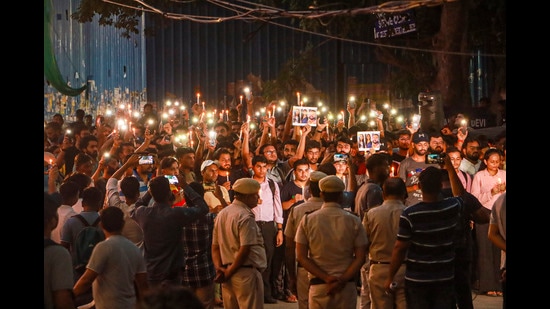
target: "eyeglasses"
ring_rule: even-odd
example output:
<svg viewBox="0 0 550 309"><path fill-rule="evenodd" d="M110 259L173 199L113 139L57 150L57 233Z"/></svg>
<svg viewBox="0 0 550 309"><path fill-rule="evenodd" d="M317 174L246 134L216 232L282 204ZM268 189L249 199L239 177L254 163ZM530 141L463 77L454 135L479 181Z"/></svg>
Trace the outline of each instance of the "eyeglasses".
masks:
<svg viewBox="0 0 550 309"><path fill-rule="evenodd" d="M266 154L271 155L276 153L276 151L265 151L264 154Z"/></svg>

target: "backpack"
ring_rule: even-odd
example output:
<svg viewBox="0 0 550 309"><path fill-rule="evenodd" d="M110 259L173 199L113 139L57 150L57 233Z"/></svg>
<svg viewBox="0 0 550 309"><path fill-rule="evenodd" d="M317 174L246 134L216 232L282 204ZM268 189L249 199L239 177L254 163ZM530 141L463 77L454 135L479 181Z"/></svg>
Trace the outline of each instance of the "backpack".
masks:
<svg viewBox="0 0 550 309"><path fill-rule="evenodd" d="M98 217L95 222L91 225L86 221L84 217L79 214L72 216L79 219L85 226L82 230L78 232L77 236L73 245L76 255L76 259L74 264L74 268L77 274L80 276L84 273L85 270L93 250L96 244L105 239L105 236L102 230L98 226L99 221L100 223L100 218Z"/></svg>
<svg viewBox="0 0 550 309"><path fill-rule="evenodd" d="M271 179L267 178L270 189L272 193L273 203L274 204L275 190L275 185L276 185L274 181Z"/></svg>

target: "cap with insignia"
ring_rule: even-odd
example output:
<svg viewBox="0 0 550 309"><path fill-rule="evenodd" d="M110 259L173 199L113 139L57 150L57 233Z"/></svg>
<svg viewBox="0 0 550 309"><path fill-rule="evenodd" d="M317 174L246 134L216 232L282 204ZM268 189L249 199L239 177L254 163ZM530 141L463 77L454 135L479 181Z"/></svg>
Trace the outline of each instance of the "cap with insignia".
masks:
<svg viewBox="0 0 550 309"><path fill-rule="evenodd" d="M240 178L234 183L232 187L234 191L243 194L252 194L256 193L260 190L260 186L259 182L251 178Z"/></svg>
<svg viewBox="0 0 550 309"><path fill-rule="evenodd" d="M328 175L324 173L319 171L314 171L310 173L310 181L317 182L318 182L323 178L327 176Z"/></svg>
<svg viewBox="0 0 550 309"><path fill-rule="evenodd" d="M322 193L323 192L341 192L345 190L345 186L344 182L337 176L335 175L331 175L323 178L319 181L319 187Z"/></svg>

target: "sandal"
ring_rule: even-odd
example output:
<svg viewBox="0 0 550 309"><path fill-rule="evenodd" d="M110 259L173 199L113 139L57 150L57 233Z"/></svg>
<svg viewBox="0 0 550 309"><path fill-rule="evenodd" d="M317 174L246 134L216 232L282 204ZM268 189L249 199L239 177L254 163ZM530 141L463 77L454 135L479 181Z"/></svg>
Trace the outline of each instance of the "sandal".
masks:
<svg viewBox="0 0 550 309"><path fill-rule="evenodd" d="M294 294L290 294L290 295L286 297L285 301L288 303L296 303L298 301L296 296Z"/></svg>

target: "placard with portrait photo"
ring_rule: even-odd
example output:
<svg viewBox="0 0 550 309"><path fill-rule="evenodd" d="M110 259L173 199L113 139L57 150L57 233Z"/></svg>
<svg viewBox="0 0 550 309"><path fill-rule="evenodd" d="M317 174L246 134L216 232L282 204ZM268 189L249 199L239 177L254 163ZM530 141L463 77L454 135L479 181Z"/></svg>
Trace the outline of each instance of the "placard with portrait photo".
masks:
<svg viewBox="0 0 550 309"><path fill-rule="evenodd" d="M317 107L309 107L297 106L293 106L292 111L292 126L304 126L308 124L314 128L317 124Z"/></svg>
<svg viewBox="0 0 550 309"><path fill-rule="evenodd" d="M374 148L374 150L379 150L380 148L380 131L359 131L358 133L357 131L357 136L358 150L361 151L370 151L371 148Z"/></svg>

